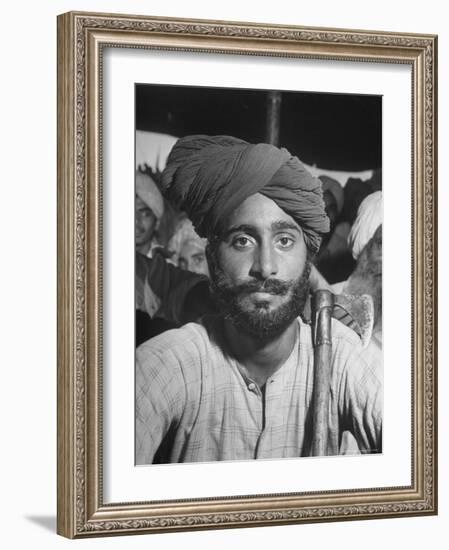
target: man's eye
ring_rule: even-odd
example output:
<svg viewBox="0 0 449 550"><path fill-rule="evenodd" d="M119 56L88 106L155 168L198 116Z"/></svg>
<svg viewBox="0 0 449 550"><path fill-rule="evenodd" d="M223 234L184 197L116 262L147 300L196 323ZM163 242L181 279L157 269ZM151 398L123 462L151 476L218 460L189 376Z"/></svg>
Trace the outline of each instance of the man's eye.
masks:
<svg viewBox="0 0 449 550"><path fill-rule="evenodd" d="M232 243L233 246L240 249L247 248L252 245L252 241L247 237L242 236L234 239Z"/></svg>
<svg viewBox="0 0 449 550"><path fill-rule="evenodd" d="M280 247L286 249L284 248L289 248L293 246L295 241L294 240L294 239L288 236L283 236L279 238L278 238L277 242Z"/></svg>
<svg viewBox="0 0 449 550"><path fill-rule="evenodd" d="M193 259L194 262L197 266L201 264L205 261L205 257L201 255L199 256L194 256Z"/></svg>

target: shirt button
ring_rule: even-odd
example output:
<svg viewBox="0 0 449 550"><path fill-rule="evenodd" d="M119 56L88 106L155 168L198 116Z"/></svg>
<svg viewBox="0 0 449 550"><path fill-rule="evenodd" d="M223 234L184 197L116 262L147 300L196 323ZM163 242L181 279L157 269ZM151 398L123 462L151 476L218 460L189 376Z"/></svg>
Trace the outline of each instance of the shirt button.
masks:
<svg viewBox="0 0 449 550"><path fill-rule="evenodd" d="M251 383L248 385L248 389L251 391L253 391L257 388L256 387L255 383Z"/></svg>

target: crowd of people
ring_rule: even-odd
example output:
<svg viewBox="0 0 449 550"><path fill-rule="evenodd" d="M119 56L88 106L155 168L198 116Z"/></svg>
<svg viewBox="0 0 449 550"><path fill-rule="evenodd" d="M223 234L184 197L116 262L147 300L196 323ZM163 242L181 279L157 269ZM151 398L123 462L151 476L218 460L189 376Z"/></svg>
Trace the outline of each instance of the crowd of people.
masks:
<svg viewBox="0 0 449 550"><path fill-rule="evenodd" d="M313 177L298 159L285 150L266 144L251 145L239 139L224 136L188 136L175 143L162 174L147 169L136 171L135 231L136 247L136 333L137 359L136 382L136 463L143 464L158 462L183 462L310 455L313 429L309 426L313 387L313 348L308 311L310 292L325 288L337 294L370 295L372 304L369 339L363 343L345 320L333 321L333 390L338 397L331 401L332 418L328 427L334 453L381 452L382 338L382 196L380 171L375 171L369 181L349 179L344 186L330 176ZM345 393L339 390L344 379Z"/></svg>

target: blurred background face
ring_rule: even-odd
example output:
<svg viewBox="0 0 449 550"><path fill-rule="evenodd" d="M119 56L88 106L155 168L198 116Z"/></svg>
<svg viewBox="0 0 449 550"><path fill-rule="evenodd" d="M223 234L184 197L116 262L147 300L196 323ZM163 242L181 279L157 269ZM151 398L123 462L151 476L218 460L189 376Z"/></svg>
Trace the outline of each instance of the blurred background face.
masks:
<svg viewBox="0 0 449 550"><path fill-rule="evenodd" d="M153 238L157 223L157 218L153 212L140 198L136 196L135 201L135 232L136 246L141 247L147 245L149 247Z"/></svg>
<svg viewBox="0 0 449 550"><path fill-rule="evenodd" d="M178 266L182 269L209 276L209 271L205 251L205 246L196 240L192 239L188 239L182 243L178 258Z"/></svg>
<svg viewBox="0 0 449 550"><path fill-rule="evenodd" d="M213 291L217 298L224 313L240 328L246 332L261 337L274 336L283 332L302 311L308 292L309 263L307 259L307 251L302 231L296 222L273 201L260 194L256 194L245 200L229 219L223 231L220 241L212 253L210 266Z"/></svg>

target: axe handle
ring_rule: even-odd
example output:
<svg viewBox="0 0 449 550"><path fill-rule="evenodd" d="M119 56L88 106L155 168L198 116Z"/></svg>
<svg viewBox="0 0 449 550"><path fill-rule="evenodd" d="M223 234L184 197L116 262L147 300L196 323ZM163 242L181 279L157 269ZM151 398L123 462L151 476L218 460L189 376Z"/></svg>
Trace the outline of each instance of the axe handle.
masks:
<svg viewBox="0 0 449 550"><path fill-rule="evenodd" d="M334 295L328 290L317 290L313 297L313 312L314 356L314 377L313 400L313 428L312 451L312 456L325 456L330 454L329 427L329 408L331 377L331 355L332 351L331 328L331 322L334 299Z"/></svg>

